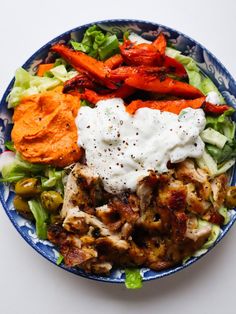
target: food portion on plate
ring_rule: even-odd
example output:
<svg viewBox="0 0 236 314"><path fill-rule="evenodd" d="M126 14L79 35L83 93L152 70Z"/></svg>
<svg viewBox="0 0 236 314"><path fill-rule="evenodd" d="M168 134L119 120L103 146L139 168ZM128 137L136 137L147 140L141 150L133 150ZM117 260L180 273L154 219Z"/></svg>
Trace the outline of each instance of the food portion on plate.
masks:
<svg viewBox="0 0 236 314"><path fill-rule="evenodd" d="M236 205L236 187L229 187L230 170L236 162L235 124L231 118L235 110L227 105L214 83L199 68L193 59L168 46L167 38L161 33L151 42L133 33L124 33L122 38L103 31L95 25L87 29L81 42L73 41L53 44L46 61L38 66L37 73L32 74L21 68L17 70L14 85L8 97L8 108L14 108L11 141L5 142L6 150L0 157L2 178L1 182L11 183L16 193L13 203L19 214L35 222L37 235L41 239L47 239L57 247L66 266L80 268L87 272L106 275L114 268L132 268L147 267L157 271L183 263L192 256L204 253L218 239L220 228L230 220L230 209ZM127 269L127 278L135 278L135 271Z"/></svg>

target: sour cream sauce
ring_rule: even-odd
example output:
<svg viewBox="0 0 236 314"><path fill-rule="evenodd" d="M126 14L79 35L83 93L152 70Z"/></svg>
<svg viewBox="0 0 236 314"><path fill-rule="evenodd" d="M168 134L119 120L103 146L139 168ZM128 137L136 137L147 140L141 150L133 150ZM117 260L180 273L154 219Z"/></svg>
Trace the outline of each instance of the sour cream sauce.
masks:
<svg viewBox="0 0 236 314"><path fill-rule="evenodd" d="M80 108L76 121L78 132L78 145L83 147L85 151L87 164L101 177L106 191L113 193L118 193L128 189L135 191L138 182L144 177L148 175L151 169L159 173L168 172L167 162L177 163L182 161L189 157L197 158L201 156L204 150L204 144L199 135L205 126L205 115L202 109L195 110L190 108L185 109L178 115L172 113L146 108L142 108L136 111L134 115L127 113L122 99L116 98L98 102L95 108L84 106Z"/></svg>

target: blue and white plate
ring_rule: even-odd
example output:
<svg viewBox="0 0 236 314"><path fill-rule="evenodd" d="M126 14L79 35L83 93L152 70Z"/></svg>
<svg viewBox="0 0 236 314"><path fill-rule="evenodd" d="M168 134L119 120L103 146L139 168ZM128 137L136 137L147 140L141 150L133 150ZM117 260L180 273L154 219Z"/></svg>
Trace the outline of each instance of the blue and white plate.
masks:
<svg viewBox="0 0 236 314"><path fill-rule="evenodd" d="M74 40L81 40L86 29L94 24L99 25L103 30L108 31L122 37L123 32L128 30L136 33L149 40L153 40L162 31L174 47L183 53L192 57L197 63L199 67L205 74L209 76L219 89L228 104L236 108L236 83L230 74L220 62L208 50L191 38L171 28L158 24L144 21L134 20L107 20L81 26L66 32L49 42L33 54L22 67L34 73L40 63L43 63L48 54L51 45L59 41L64 42L68 42L71 38ZM2 205L11 221L17 230L28 243L32 247L47 259L56 265L58 253L55 247L47 241L39 240L36 235L34 225L17 214L13 207L12 201L14 194L8 185L0 184L0 200ZM6 98L10 91L13 85L13 79L4 94L1 102L0 111L0 152L4 151L4 141L10 139L10 134L12 126L11 119L12 112L7 109L7 105ZM114 270L108 277L96 275L88 274L81 270L74 268L69 268L61 264L59 267L78 275L91 279L108 282L119 283L124 282L124 271L120 269ZM201 257L193 257L188 262L183 265L157 272L146 268L141 269L142 276L144 281L160 278L176 272L190 265ZM215 245L222 239L232 226L236 219L236 211L232 210L229 223L222 228L220 235L214 245ZM235 171L232 171L231 184L235 186L236 178ZM208 252L205 252L202 256Z"/></svg>

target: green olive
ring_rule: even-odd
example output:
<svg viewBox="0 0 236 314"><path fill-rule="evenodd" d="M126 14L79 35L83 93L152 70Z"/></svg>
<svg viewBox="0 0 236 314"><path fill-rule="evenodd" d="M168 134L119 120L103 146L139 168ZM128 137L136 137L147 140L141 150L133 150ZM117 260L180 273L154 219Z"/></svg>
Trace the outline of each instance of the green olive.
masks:
<svg viewBox="0 0 236 314"><path fill-rule="evenodd" d="M62 203L63 203L63 199L59 192L53 191L45 191L41 193L41 201L44 208L50 212L53 213L57 211Z"/></svg>
<svg viewBox="0 0 236 314"><path fill-rule="evenodd" d="M20 196L16 194L13 200L13 204L18 213L19 213L24 217L28 219L33 220L33 215L30 209L27 201Z"/></svg>
<svg viewBox="0 0 236 314"><path fill-rule="evenodd" d="M225 200L226 206L231 208L236 207L236 187L234 186L232 186L227 188L226 201Z"/></svg>
<svg viewBox="0 0 236 314"><path fill-rule="evenodd" d="M18 181L15 186L15 193L19 195L26 198L31 197L33 197L40 193L40 189L38 185L38 180L35 178L25 178Z"/></svg>

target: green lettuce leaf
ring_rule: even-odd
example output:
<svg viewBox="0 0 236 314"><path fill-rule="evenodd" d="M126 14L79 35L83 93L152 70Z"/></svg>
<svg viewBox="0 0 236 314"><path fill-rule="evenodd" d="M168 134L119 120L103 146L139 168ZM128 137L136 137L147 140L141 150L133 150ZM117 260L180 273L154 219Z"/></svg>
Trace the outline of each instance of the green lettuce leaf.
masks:
<svg viewBox="0 0 236 314"><path fill-rule="evenodd" d="M60 252L59 255L56 261L56 264L59 265L63 262L64 258L62 254L61 256Z"/></svg>
<svg viewBox="0 0 236 314"><path fill-rule="evenodd" d="M233 140L235 135L235 122L231 120L231 115L236 111L232 108L228 110L224 112L224 113L217 117L209 116L206 117L206 127L210 127L226 136L229 140Z"/></svg>
<svg viewBox="0 0 236 314"><path fill-rule="evenodd" d="M11 163L4 166L2 168L1 175L2 173L2 178L0 178L0 182L6 182L13 183L18 181L21 179L30 175L36 175L40 174L43 170L45 170L46 166L39 164L33 164L23 160L18 154L16 154L15 158Z"/></svg>
<svg viewBox="0 0 236 314"><path fill-rule="evenodd" d="M22 97L29 96L35 94L41 93L54 88L59 85L63 82L75 76L77 73L75 70L67 72L65 65L61 64L53 68L50 71L46 72L51 74L46 76L41 77L32 75L24 69L22 68L17 69L15 75L15 82L13 87L7 98L8 104L8 108L11 108L17 106Z"/></svg>
<svg viewBox="0 0 236 314"><path fill-rule="evenodd" d="M119 43L118 39L116 35L104 34L98 26L94 25L87 29L81 42L80 43L72 40L70 42L75 51L76 50L81 51L97 59L104 60L108 58L118 52L119 52Z"/></svg>
<svg viewBox="0 0 236 314"><path fill-rule="evenodd" d="M36 233L38 237L38 238L43 240L47 239L47 221L49 217L48 214L42 206L40 202L36 200L30 200L28 202L31 212L32 212L36 222Z"/></svg>
<svg viewBox="0 0 236 314"><path fill-rule="evenodd" d="M219 210L219 212L224 218L224 225L228 224L228 223L230 220L230 216L229 216L227 208L223 207L222 206Z"/></svg>
<svg viewBox="0 0 236 314"><path fill-rule="evenodd" d="M211 79L207 77L203 74L195 61L191 57L182 55L180 51L174 49L169 47L166 48L166 53L168 56L173 58L180 62L185 68L189 78L189 84L197 88L206 96L209 92L214 91L218 94L221 103L224 103L224 99L215 85L211 80Z"/></svg>
<svg viewBox="0 0 236 314"><path fill-rule="evenodd" d="M236 158L236 149L235 130L235 122L231 120L231 115L236 111L232 108L217 117L209 116L206 117L206 128L208 129L210 128L221 134L226 138L227 138L227 142L221 147L215 143L208 141L206 142L210 143L206 145L206 151L211 155L218 165L222 166L221 164L229 161L233 158ZM218 139L220 139L221 135ZM207 130L203 131L204 132Z"/></svg>
<svg viewBox="0 0 236 314"><path fill-rule="evenodd" d="M13 141L5 141L4 146L9 150L14 152L17 150L15 150Z"/></svg>
<svg viewBox="0 0 236 314"><path fill-rule="evenodd" d="M55 67L54 66L51 70L47 71L50 72L54 77L62 82L64 82L72 78L78 74L78 72L74 70L72 70L68 72L65 65L62 64Z"/></svg>
<svg viewBox="0 0 236 314"><path fill-rule="evenodd" d="M142 287L142 277L139 269L125 269L125 284L128 289L137 289Z"/></svg>
<svg viewBox="0 0 236 314"><path fill-rule="evenodd" d="M49 167L49 168L44 171L44 176L41 176L41 180L42 188L45 189L50 189L52 188L56 190L62 194L64 194L64 186L62 181L65 174L65 171L63 170L57 170L54 168Z"/></svg>
<svg viewBox="0 0 236 314"><path fill-rule="evenodd" d="M211 145L207 144L206 147L207 152L212 156L217 163L218 164L220 164L233 158L236 158L236 142L235 140L225 144L223 148L221 148L221 149L213 145Z"/></svg>
<svg viewBox="0 0 236 314"><path fill-rule="evenodd" d="M8 104L8 108L14 107L18 104L22 97L32 95L55 87L60 84L60 82L57 78L41 77L34 76L29 73L24 69L22 68L18 68L15 74L15 82L13 87L7 98Z"/></svg>
<svg viewBox="0 0 236 314"><path fill-rule="evenodd" d="M212 224L211 223L212 227L211 233L207 241L203 246L202 249L207 249L209 248L214 244L218 237L220 233L220 227L218 225ZM205 221L202 221L202 219L199 223L199 225L202 225L208 222Z"/></svg>

